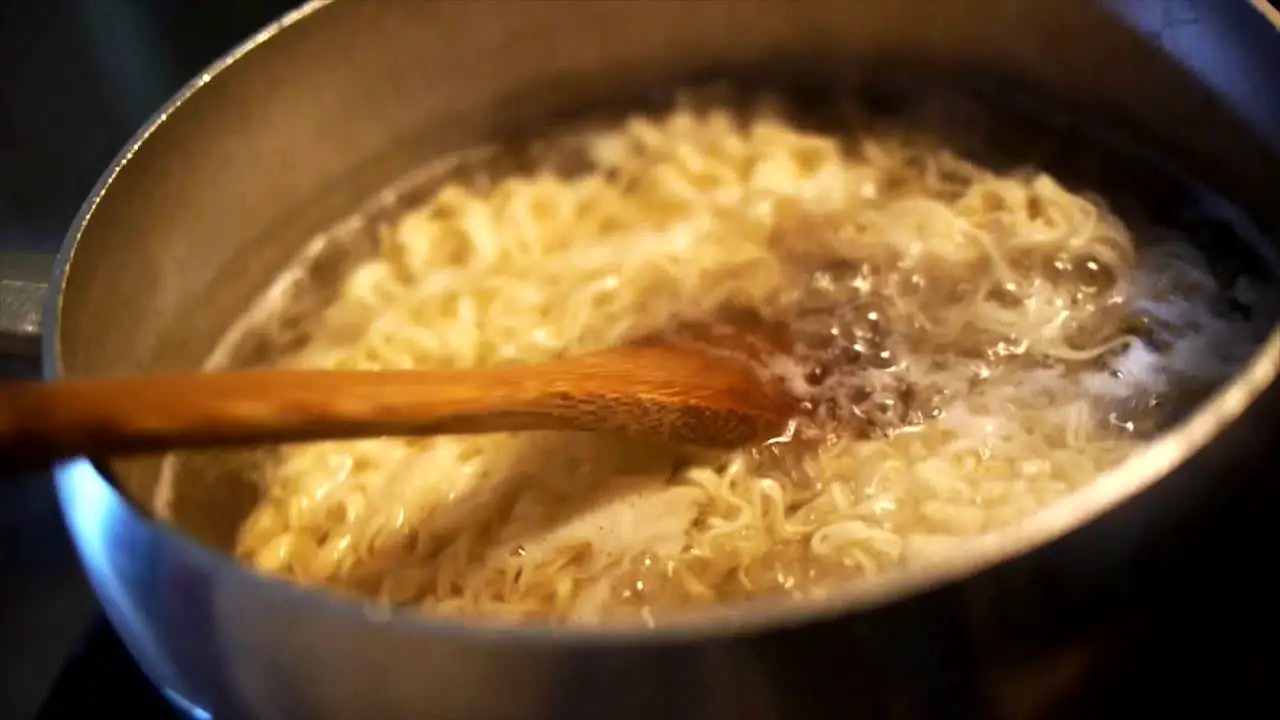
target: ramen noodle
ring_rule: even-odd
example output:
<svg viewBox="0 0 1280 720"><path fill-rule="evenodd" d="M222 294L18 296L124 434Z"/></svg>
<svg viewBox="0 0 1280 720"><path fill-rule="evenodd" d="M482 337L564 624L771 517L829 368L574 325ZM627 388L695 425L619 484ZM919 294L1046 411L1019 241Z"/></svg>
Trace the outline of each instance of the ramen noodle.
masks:
<svg viewBox="0 0 1280 720"><path fill-rule="evenodd" d="M450 182L382 228L377 252L353 268L303 344L280 362L294 368L438 370L545 361L663 335L678 343L681 323L733 324L736 316L788 330L791 346L752 358L806 401L788 436L766 445L703 454L638 438L551 432L305 443L276 449L261 459L260 499L237 533L236 556L265 574L433 612L514 620L658 622L683 608L762 595L804 596L950 553L967 539L1016 524L1113 467L1171 420L1175 409L1229 376L1249 357L1266 327L1222 308L1222 296L1246 302L1253 286L1222 287L1198 251L1170 231L1141 246L1106 202L1034 169L996 171L938 143L901 133L817 133L765 104L749 112L682 104L669 112L636 116L581 138L584 169L568 173L545 168L479 182Z"/></svg>

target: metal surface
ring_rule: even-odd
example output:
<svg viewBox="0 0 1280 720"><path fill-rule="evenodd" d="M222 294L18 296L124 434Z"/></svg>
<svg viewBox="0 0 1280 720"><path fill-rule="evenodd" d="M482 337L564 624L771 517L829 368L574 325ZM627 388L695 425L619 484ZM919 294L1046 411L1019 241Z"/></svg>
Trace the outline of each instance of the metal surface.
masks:
<svg viewBox="0 0 1280 720"><path fill-rule="evenodd" d="M49 473L21 476L7 473L0 467L0 717L30 718L56 677L64 654L97 610L93 596L79 569L71 543L60 519ZM40 372L38 358L40 317L52 265L50 256L0 251L0 381L38 377Z"/></svg>
<svg viewBox="0 0 1280 720"><path fill-rule="evenodd" d="M83 201L120 147L192 74L293 5L297 0L227 0L217 3L175 3L168 0L132 0L127 3L101 3L96 0L45 0L37 3L0 3L0 180L0 297L7 301L0 313L0 329L13 330L14 321L38 313L52 258ZM88 624L102 613L83 573L60 512L50 472L22 478L0 467L0 717L10 720L32 719ZM11 333L0 339L0 379L39 377L38 342ZM74 717L92 716L111 706L102 696L80 692L85 710ZM46 253L48 257L8 255L14 252ZM22 302L15 303L10 289L22 291Z"/></svg>
<svg viewBox="0 0 1280 720"><path fill-rule="evenodd" d="M647 86L722 67L762 64L839 77L864 60L904 59L955 73L978 68L1017 79L1084 112L1140 129L1147 144L1173 150L1180 164L1244 205L1273 237L1280 223L1267 196L1280 186L1280 130L1270 106L1280 65L1274 27L1246 3L1131 1L1096 6L1071 0L937 0L933 2L649 3L417 3L345 0L311 4L208 70L147 127L105 176L65 247L56 279L60 300L45 317L46 372L92 375L195 367L233 318L308 238L390 180L443 151L535 127L563 112L615 98L621 88ZM1215 516L1274 503L1272 429L1280 419L1280 338L1273 338L1246 371L1187 424L1093 487L947 566L859 585L820 603L786 609L763 603L652 632L482 628L400 614L388 616L251 575L218 554L136 511L155 488L155 463L113 466L119 492L84 459L57 468L59 496L86 570L114 625L156 684L224 717L651 718L1042 716L1026 688L1082 684L1108 606L1142 601L1195 569L1197 583L1212 583L1214 563L1193 542ZM1196 15L1173 35L1167 21L1188 6ZM208 509L217 513L219 488L203 488Z"/></svg>
<svg viewBox="0 0 1280 720"><path fill-rule="evenodd" d="M43 306L48 287L48 280L53 270L53 259L46 255L35 253L0 252L0 353L22 356L33 356L39 352L39 335L42 322Z"/></svg>

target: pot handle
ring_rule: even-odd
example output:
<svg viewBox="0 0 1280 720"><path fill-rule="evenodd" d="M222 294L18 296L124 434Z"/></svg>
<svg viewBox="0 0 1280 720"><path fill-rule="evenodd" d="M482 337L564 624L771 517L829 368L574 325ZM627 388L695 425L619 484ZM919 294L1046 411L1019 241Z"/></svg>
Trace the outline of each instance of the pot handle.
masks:
<svg viewBox="0 0 1280 720"><path fill-rule="evenodd" d="M41 345L41 328L44 304L56 258L52 255L26 252L0 252L0 355L34 360L39 358Z"/></svg>

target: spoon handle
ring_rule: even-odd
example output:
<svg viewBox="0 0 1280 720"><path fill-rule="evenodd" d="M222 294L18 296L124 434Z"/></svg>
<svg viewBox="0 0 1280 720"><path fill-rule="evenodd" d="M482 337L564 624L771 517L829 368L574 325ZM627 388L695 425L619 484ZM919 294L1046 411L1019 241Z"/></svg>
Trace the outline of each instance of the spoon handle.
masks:
<svg viewBox="0 0 1280 720"><path fill-rule="evenodd" d="M25 382L0 385L0 466L37 465L76 455L124 455L172 449L257 444L397 434L466 433L531 429L595 429L574 413L559 413L543 382L530 382L547 375L516 368L495 370L439 372L395 371L249 371L180 374L134 378Z"/></svg>
<svg viewBox="0 0 1280 720"><path fill-rule="evenodd" d="M739 361L677 348L635 346L547 363L452 371L318 371L256 370L108 379L80 379L0 385L0 468L45 464L78 454L98 457L217 446L237 446L366 436L454 434L532 430L628 431L706 447L728 448L772 435L784 426L791 410L789 397Z"/></svg>
<svg viewBox="0 0 1280 720"><path fill-rule="evenodd" d="M385 435L461 434L531 430L571 430L636 432L673 441L723 449L770 436L785 425L792 409L789 397L741 362L686 349L634 346L540 364L451 371L369 371L255 370L107 379L73 379L0 385L0 469L40 465L76 455L99 457L218 446L237 446Z"/></svg>

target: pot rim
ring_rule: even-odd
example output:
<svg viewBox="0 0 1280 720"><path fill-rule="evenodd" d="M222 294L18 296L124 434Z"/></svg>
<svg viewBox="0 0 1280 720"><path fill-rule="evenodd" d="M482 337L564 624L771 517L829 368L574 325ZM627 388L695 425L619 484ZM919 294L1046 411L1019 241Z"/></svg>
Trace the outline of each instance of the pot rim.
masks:
<svg viewBox="0 0 1280 720"><path fill-rule="evenodd" d="M1221 429L1232 423L1280 376L1280 327L1276 327L1242 370L1213 394L1194 413L1087 486L1073 492L1016 525L962 541L960 549L924 567L898 569L870 579L842 584L823 597L796 601L766 597L699 610L652 628L639 624L590 626L510 625L429 615L414 608L384 608L313 590L255 572L225 554L204 546L176 527L156 519L126 501L121 510L178 549L201 573L232 573L258 591L310 606L310 611L327 613L335 621L386 624L397 632L433 635L464 635L501 642L604 645L664 643L773 630L876 609L926 594L1029 554L1089 524L1149 488L1211 442ZM77 214L57 255L43 320L42 373L47 380L63 375L60 331L63 294L78 243L97 206L132 156L169 117L214 77L273 37L339 0L310 0L262 29L212 63L167 101L128 142L108 167ZM99 483L119 498L120 494L102 469L82 456L59 464L55 469L61 494L81 492L85 482ZM1279 31L1280 12L1262 0L1249 1Z"/></svg>

